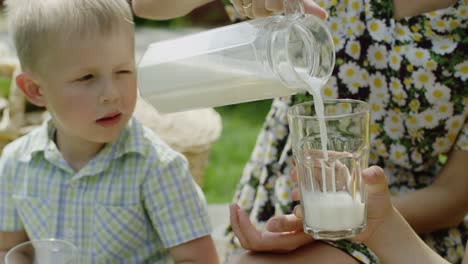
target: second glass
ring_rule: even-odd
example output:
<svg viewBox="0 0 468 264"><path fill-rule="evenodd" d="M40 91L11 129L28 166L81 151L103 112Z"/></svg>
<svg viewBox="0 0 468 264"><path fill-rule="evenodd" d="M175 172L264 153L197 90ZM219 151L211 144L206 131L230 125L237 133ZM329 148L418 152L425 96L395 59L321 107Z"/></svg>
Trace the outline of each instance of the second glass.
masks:
<svg viewBox="0 0 468 264"><path fill-rule="evenodd" d="M78 260L78 249L71 243L67 241L58 239L46 239L42 240L33 240L20 244L13 248L5 255L5 264L76 264L80 263Z"/></svg>
<svg viewBox="0 0 468 264"><path fill-rule="evenodd" d="M364 229L366 225L366 195L364 185L361 179L362 170L368 166L369 144L369 123L370 117L368 103L354 100L324 100L324 120L327 130L327 152L323 152L319 121L312 102L303 103L293 106L289 109L288 115L293 152L297 166L302 208L304 215L304 230L316 239L335 240L353 237Z"/></svg>

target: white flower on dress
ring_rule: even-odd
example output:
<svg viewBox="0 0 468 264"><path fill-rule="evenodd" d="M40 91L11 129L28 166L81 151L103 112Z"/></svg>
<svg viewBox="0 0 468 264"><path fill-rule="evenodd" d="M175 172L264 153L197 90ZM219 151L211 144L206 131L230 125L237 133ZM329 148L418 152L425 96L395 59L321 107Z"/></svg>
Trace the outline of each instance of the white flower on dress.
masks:
<svg viewBox="0 0 468 264"><path fill-rule="evenodd" d="M466 60L461 63L455 66L455 73L454 75L459 78L463 81L466 81L468 78L468 60Z"/></svg>
<svg viewBox="0 0 468 264"><path fill-rule="evenodd" d="M450 134L458 134L458 133L461 129L463 126L464 120L464 116L462 115L455 115L457 116L450 117L446 122L445 128L448 132Z"/></svg>
<svg viewBox="0 0 468 264"><path fill-rule="evenodd" d="M354 250L351 254L351 255L362 263L369 263L371 262L368 257L364 254L357 250Z"/></svg>
<svg viewBox="0 0 468 264"><path fill-rule="evenodd" d="M410 30L407 26L403 25L400 23L396 23L395 26L395 38L398 40L403 42L412 40L412 34Z"/></svg>
<svg viewBox="0 0 468 264"><path fill-rule="evenodd" d="M390 159L395 162L394 163L398 165L407 166L409 162L409 160L407 150L405 146L400 144L392 144L390 147Z"/></svg>
<svg viewBox="0 0 468 264"><path fill-rule="evenodd" d="M265 152L265 162L268 163L272 162L273 161L277 158L278 150L274 145L270 144L269 144Z"/></svg>
<svg viewBox="0 0 468 264"><path fill-rule="evenodd" d="M336 77L332 76L327 82L321 90L322 97L325 99L334 99L338 98L337 82Z"/></svg>
<svg viewBox="0 0 468 264"><path fill-rule="evenodd" d="M335 48L335 52L338 52L344 47L345 41L339 34L336 34L332 36L332 38Z"/></svg>
<svg viewBox="0 0 468 264"><path fill-rule="evenodd" d="M351 25L350 26L352 30L352 32L355 37L359 37L364 33L365 29L365 25L361 20L357 20L356 22Z"/></svg>
<svg viewBox="0 0 468 264"><path fill-rule="evenodd" d="M411 114L405 119L405 124L408 129L416 129L420 127L421 127L421 122L419 122L418 117L417 115Z"/></svg>
<svg viewBox="0 0 468 264"><path fill-rule="evenodd" d="M376 73L372 75L369 77L370 95L370 99L373 100L379 100L384 103L384 105L387 103L390 97L388 90L388 85L384 75L383 76L380 72L376 72Z"/></svg>
<svg viewBox="0 0 468 264"><path fill-rule="evenodd" d="M289 178L289 177L283 175L283 176L278 177L278 178L275 185L275 195L279 202L283 205L285 205L291 202L291 182Z"/></svg>
<svg viewBox="0 0 468 264"><path fill-rule="evenodd" d="M460 231L456 228L450 228L449 232L449 238L456 244L462 244L462 240Z"/></svg>
<svg viewBox="0 0 468 264"><path fill-rule="evenodd" d="M446 38L436 37L432 39L433 47L432 51L433 50L436 53L442 55L450 53L458 46L457 42L451 40Z"/></svg>
<svg viewBox="0 0 468 264"><path fill-rule="evenodd" d="M423 160L422 161L422 156L420 152L416 150L414 150L411 155L411 159L413 162L417 164L421 164Z"/></svg>
<svg viewBox="0 0 468 264"><path fill-rule="evenodd" d="M457 13L456 17L457 17L461 20L466 20L468 16L468 5L460 5L457 9Z"/></svg>
<svg viewBox="0 0 468 264"><path fill-rule="evenodd" d="M371 19L368 23L368 30L371 36L374 40L381 41L386 37L387 33L387 28L385 24L382 20L375 19Z"/></svg>
<svg viewBox="0 0 468 264"><path fill-rule="evenodd" d="M393 101L399 105L399 106L403 106L407 104L406 103L407 95L405 91L399 91L401 92L394 93L393 97Z"/></svg>
<svg viewBox="0 0 468 264"><path fill-rule="evenodd" d="M398 93L402 91L403 91L403 86L400 80L394 77L391 77L390 82L389 88L392 93Z"/></svg>
<svg viewBox="0 0 468 264"><path fill-rule="evenodd" d="M449 139L445 136L444 137L440 137L436 138L434 143L432 144L433 150L433 155L444 153L448 151L451 147L452 145Z"/></svg>
<svg viewBox="0 0 468 264"><path fill-rule="evenodd" d="M244 185L241 191L240 197L239 198L239 202L238 202L240 207L245 210L250 210L253 204L254 199L255 195L255 190L251 185L247 184L245 185Z"/></svg>
<svg viewBox="0 0 468 264"><path fill-rule="evenodd" d="M260 162L263 161L264 157L264 145L262 144L257 144L254 149L251 156L252 161L256 162ZM259 137L260 139L260 134Z"/></svg>
<svg viewBox="0 0 468 264"><path fill-rule="evenodd" d="M399 139L403 136L405 129L404 131L403 120L401 114L392 110L390 111L389 111L387 116L384 121L384 129L386 133L390 138L395 140Z"/></svg>
<svg viewBox="0 0 468 264"><path fill-rule="evenodd" d="M255 202L254 202L252 211L254 211L253 215L254 214L255 215L257 214L254 212L259 212L260 209L263 208L268 200L268 194L264 186L260 185L257 188L257 193L255 198Z"/></svg>
<svg viewBox="0 0 468 264"><path fill-rule="evenodd" d="M357 14L362 11L363 7L362 1L360 0L349 0L347 10L352 12L347 12L353 15Z"/></svg>
<svg viewBox="0 0 468 264"><path fill-rule="evenodd" d="M341 32L342 32L341 19L338 17L332 17L329 19L328 26L333 37L334 36L338 33Z"/></svg>
<svg viewBox="0 0 468 264"><path fill-rule="evenodd" d="M426 87L425 95L429 102L434 104L435 103L443 101L447 101L449 100L451 95L450 92L451 92L449 88L439 83L436 83L435 85L428 87Z"/></svg>
<svg viewBox="0 0 468 264"><path fill-rule="evenodd" d="M396 52L395 51L391 51L393 52L390 52L389 59L388 58L389 65L393 70L397 71L399 70L401 66L402 56Z"/></svg>
<svg viewBox="0 0 468 264"><path fill-rule="evenodd" d="M369 74L366 69L361 69L358 80L360 83L361 87L365 87L369 85L368 83L369 79Z"/></svg>
<svg viewBox="0 0 468 264"><path fill-rule="evenodd" d="M414 87L420 89L424 88L428 88L434 85L436 79L433 73L422 68L417 69L419 70L414 71L411 77L412 77L412 81L414 85Z"/></svg>
<svg viewBox="0 0 468 264"><path fill-rule="evenodd" d="M430 58L430 55L428 50L414 47L412 46L411 45L405 53L405 57L406 56L409 62L415 66L424 66Z"/></svg>
<svg viewBox="0 0 468 264"><path fill-rule="evenodd" d="M451 31L457 29L460 25L460 18L452 18L447 21L448 25L448 30Z"/></svg>
<svg viewBox="0 0 468 264"><path fill-rule="evenodd" d="M357 60L358 59L359 59L361 53L361 49L360 42L356 41L348 41L348 43L345 50L348 55Z"/></svg>
<svg viewBox="0 0 468 264"><path fill-rule="evenodd" d="M369 164L377 164L378 162L378 156L376 155L377 154L371 151L369 154Z"/></svg>
<svg viewBox="0 0 468 264"><path fill-rule="evenodd" d="M384 69L387 65L388 58L387 57L387 53L388 53L385 46L381 45L374 44L369 47L368 50L367 56L371 65L378 69Z"/></svg>
<svg viewBox="0 0 468 264"><path fill-rule="evenodd" d="M403 106L406 104L406 100L407 96L406 92L403 90L403 86L400 80L394 77L392 77L390 81L390 86L389 86L391 93L392 91L393 96L392 98L394 102L396 102L398 105Z"/></svg>
<svg viewBox="0 0 468 264"><path fill-rule="evenodd" d="M381 139L376 139L378 140L375 140L373 145L377 154L382 157L388 157L389 153L388 155L387 146L385 144Z"/></svg>
<svg viewBox="0 0 468 264"><path fill-rule="evenodd" d="M433 28L439 32L444 33L446 32L449 27L448 21L445 19L441 17L436 17L430 20L430 21L432 28Z"/></svg>
<svg viewBox="0 0 468 264"><path fill-rule="evenodd" d="M441 117L441 119L445 119L453 115L454 107L453 103L449 101L438 101L440 102L436 102L434 106L435 110L438 112Z"/></svg>
<svg viewBox="0 0 468 264"><path fill-rule="evenodd" d="M425 128L430 129L436 128L435 127L439 124L439 120L440 120L437 112L433 109L429 108L418 114L420 116L417 118L421 120L420 124Z"/></svg>
<svg viewBox="0 0 468 264"><path fill-rule="evenodd" d="M437 69L437 65L438 66L436 61L431 59L430 59L426 62L425 66L428 70L433 71L435 71Z"/></svg>
<svg viewBox="0 0 468 264"><path fill-rule="evenodd" d="M349 62L340 66L340 68L338 74L339 78L346 84L348 88L352 93L356 93L359 86L356 89L353 85L354 83L358 83L360 70L359 66L355 63L353 62Z"/></svg>
<svg viewBox="0 0 468 264"><path fill-rule="evenodd" d="M332 1L321 0L317 0L319 1L315 1L320 7L324 9L328 9L329 5L327 4Z"/></svg>
<svg viewBox="0 0 468 264"><path fill-rule="evenodd" d="M379 100L373 99L375 100L370 100L369 105L370 103L371 115L371 120L373 121L377 121L381 119L385 114L385 108L383 102Z"/></svg>

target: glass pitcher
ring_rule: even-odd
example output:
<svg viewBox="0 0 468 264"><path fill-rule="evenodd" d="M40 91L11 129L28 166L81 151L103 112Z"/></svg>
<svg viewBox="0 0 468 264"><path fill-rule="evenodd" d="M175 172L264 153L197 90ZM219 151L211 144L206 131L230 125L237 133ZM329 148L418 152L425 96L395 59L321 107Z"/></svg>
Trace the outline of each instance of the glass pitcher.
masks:
<svg viewBox="0 0 468 264"><path fill-rule="evenodd" d="M285 14L243 22L171 40L154 43L149 46L138 66L138 84L141 96L160 112L174 112L199 108L220 106L295 94L306 86L303 75L307 75L323 83L327 81L333 70L335 59L333 40L327 27L319 18L305 13L302 0L284 0Z"/></svg>

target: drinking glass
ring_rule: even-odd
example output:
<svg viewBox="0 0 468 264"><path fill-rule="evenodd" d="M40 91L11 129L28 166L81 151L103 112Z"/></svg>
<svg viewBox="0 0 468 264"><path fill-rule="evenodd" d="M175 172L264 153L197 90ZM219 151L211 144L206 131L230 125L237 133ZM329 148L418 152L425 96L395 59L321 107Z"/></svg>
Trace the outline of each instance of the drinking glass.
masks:
<svg viewBox="0 0 468 264"><path fill-rule="evenodd" d="M22 243L16 246L7 252L5 259L5 264L78 264L78 249L71 243L65 240L53 239L46 239L42 240L34 240Z"/></svg>
<svg viewBox="0 0 468 264"><path fill-rule="evenodd" d="M301 204L304 216L304 231L316 239L335 240L350 238L361 232L366 227L366 194L364 185L361 179L363 169L368 166L369 146L369 124L370 116L368 104L362 101L343 99L325 100L323 104L323 117L317 115L313 101L292 106L288 111L288 116L293 154L297 165L299 187L301 198ZM326 139L320 135L320 120L326 125ZM326 151L322 146L322 137L326 143Z"/></svg>

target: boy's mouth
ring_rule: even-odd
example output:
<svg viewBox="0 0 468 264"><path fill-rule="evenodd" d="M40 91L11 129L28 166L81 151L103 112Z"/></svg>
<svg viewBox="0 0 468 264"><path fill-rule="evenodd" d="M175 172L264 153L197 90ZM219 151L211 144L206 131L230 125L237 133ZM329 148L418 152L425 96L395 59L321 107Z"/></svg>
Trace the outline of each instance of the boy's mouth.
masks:
<svg viewBox="0 0 468 264"><path fill-rule="evenodd" d="M114 112L116 113L112 113L105 116L104 117L97 120L96 121L97 124L104 127L110 127L116 125L120 121L122 117L122 113L118 112Z"/></svg>

